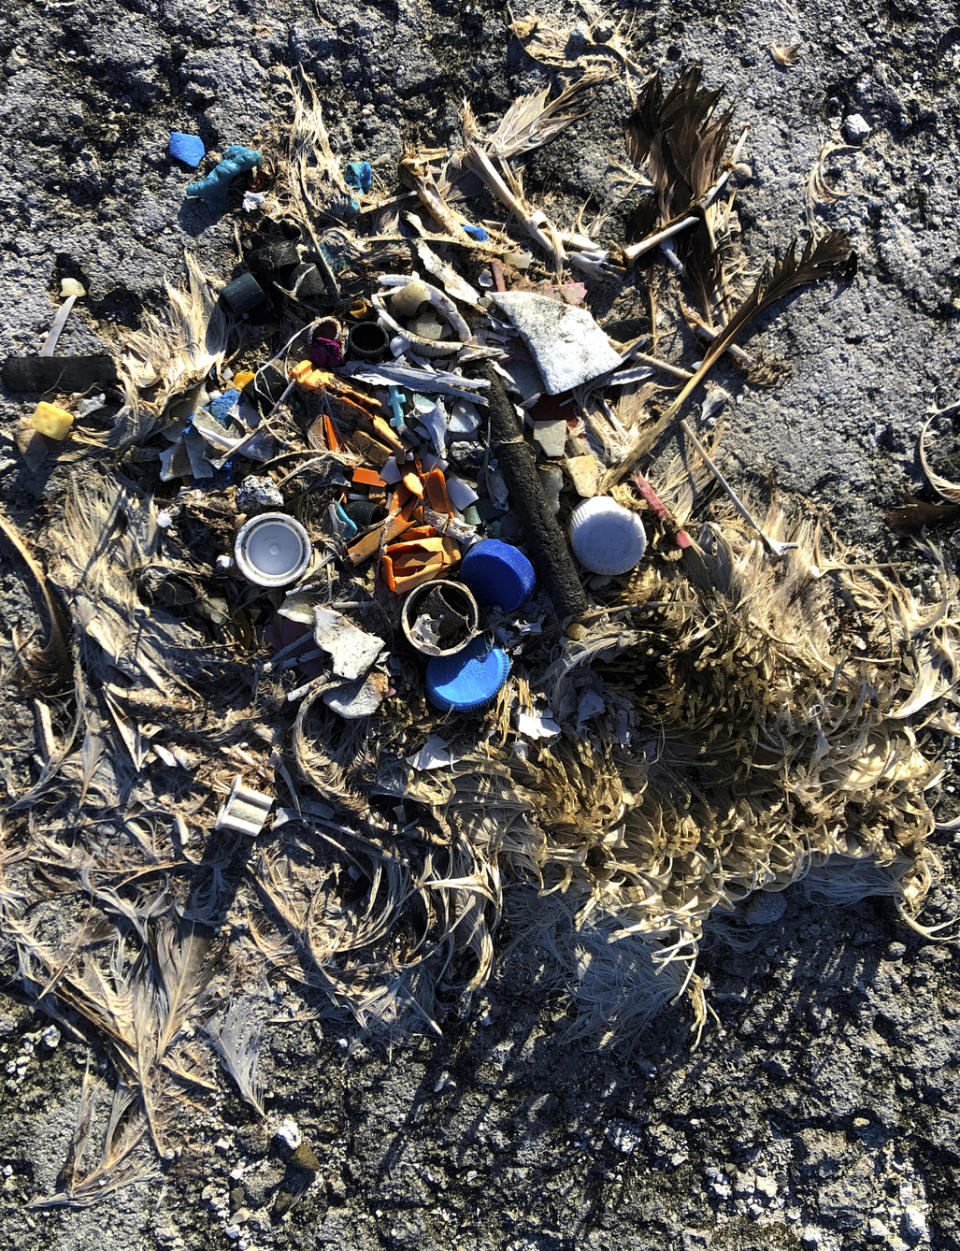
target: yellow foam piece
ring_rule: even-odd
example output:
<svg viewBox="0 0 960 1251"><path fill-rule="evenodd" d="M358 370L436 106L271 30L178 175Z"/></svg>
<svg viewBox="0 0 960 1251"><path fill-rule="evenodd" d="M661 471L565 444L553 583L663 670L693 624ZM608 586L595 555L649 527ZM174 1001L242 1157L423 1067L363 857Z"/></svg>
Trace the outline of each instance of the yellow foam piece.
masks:
<svg viewBox="0 0 960 1251"><path fill-rule="evenodd" d="M68 436L74 421L74 415L54 405L40 401L37 406L28 423L32 428L45 436L55 440L62 441Z"/></svg>

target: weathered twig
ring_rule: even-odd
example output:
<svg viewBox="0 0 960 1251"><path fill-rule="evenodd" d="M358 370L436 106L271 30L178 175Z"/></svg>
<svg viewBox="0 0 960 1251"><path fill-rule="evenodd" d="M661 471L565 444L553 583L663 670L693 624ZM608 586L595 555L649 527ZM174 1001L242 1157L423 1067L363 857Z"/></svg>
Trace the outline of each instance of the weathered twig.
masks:
<svg viewBox="0 0 960 1251"><path fill-rule="evenodd" d="M487 364L483 374L489 381L490 443L509 488L511 506L521 523L528 539L533 562L561 619L578 618L587 608L586 598L563 532L549 507L537 470L533 451L524 438L511 403L495 370Z"/></svg>
<svg viewBox="0 0 960 1251"><path fill-rule="evenodd" d="M768 537L740 499L708 453L689 423L684 419L679 424L719 484L728 496L739 514L758 534L770 554L779 559L788 551L797 548L798 544L781 542Z"/></svg>

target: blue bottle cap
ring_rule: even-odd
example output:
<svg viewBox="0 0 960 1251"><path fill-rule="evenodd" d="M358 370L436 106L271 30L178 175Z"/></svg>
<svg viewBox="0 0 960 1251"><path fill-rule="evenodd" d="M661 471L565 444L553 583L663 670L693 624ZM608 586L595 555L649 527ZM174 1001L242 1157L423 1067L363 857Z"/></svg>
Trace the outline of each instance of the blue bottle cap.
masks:
<svg viewBox="0 0 960 1251"><path fill-rule="evenodd" d="M206 154L205 145L199 136L174 131L170 134L168 150L170 156L181 161L192 168L196 168Z"/></svg>
<svg viewBox="0 0 960 1251"><path fill-rule="evenodd" d="M516 609L528 599L535 585L534 569L527 557L515 547L499 540L487 539L475 544L467 553L461 562L459 577L472 591L480 603L495 605L508 612Z"/></svg>
<svg viewBox="0 0 960 1251"><path fill-rule="evenodd" d="M510 662L505 652L497 647L489 649L483 638L477 638L461 651L452 656L431 658L426 667L426 688L429 701L440 710L470 711L482 707L493 699L505 683L510 670Z"/></svg>

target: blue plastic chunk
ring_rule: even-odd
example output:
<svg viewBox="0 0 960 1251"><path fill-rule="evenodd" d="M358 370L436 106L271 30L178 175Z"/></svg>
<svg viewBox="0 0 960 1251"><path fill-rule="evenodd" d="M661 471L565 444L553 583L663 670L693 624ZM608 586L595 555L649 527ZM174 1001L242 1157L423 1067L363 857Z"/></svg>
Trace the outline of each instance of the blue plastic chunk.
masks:
<svg viewBox="0 0 960 1251"><path fill-rule="evenodd" d="M203 199L212 212L223 212L226 208L228 194L233 181L239 176L260 164L262 158L260 152L238 145L231 145L226 149L224 157L214 169L202 179L187 186L186 191L187 197Z"/></svg>
<svg viewBox="0 0 960 1251"><path fill-rule="evenodd" d="M489 234L482 226L465 224L463 227L464 232L471 238L478 242L487 242L489 239Z"/></svg>
<svg viewBox="0 0 960 1251"><path fill-rule="evenodd" d="M206 153L205 145L199 136L174 131L170 133L168 151L170 156L193 168L198 166Z"/></svg>
<svg viewBox="0 0 960 1251"><path fill-rule="evenodd" d="M461 562L459 577L470 589L480 603L497 606L508 613L515 610L528 599L535 585L535 572L529 560L517 547L495 539L485 539L471 547Z"/></svg>
<svg viewBox="0 0 960 1251"><path fill-rule="evenodd" d="M506 682L510 669L510 660L502 649L496 647L490 648L483 638L476 638L466 648L452 656L431 658L426 667L426 690L428 699L433 706L442 711L452 710L466 712L483 707L494 698Z"/></svg>
<svg viewBox="0 0 960 1251"><path fill-rule="evenodd" d="M344 177L345 181L350 188L365 194L371 190L372 184L372 168L369 162L365 161L347 163L345 168Z"/></svg>
<svg viewBox="0 0 960 1251"><path fill-rule="evenodd" d="M240 397L240 392L235 389L229 389L209 404L208 409L212 417L221 425L225 427L229 424L231 411L236 404Z"/></svg>

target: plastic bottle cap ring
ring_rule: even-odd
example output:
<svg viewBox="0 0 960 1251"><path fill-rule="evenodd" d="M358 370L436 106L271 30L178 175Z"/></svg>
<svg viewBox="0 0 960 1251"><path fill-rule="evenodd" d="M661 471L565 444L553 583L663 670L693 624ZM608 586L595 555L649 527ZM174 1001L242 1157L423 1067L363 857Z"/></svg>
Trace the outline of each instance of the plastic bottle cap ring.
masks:
<svg viewBox="0 0 960 1251"><path fill-rule="evenodd" d="M235 560L240 571L250 582L267 587L285 586L299 578L307 568L311 555L311 545L306 530L299 522L285 513L263 513L245 523L238 532L235 541Z"/></svg>

